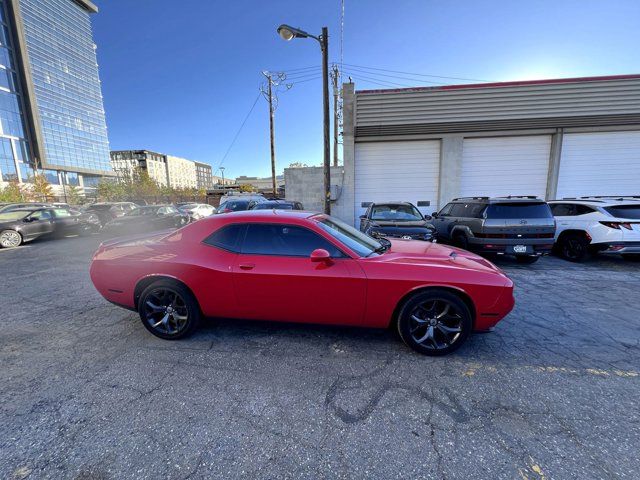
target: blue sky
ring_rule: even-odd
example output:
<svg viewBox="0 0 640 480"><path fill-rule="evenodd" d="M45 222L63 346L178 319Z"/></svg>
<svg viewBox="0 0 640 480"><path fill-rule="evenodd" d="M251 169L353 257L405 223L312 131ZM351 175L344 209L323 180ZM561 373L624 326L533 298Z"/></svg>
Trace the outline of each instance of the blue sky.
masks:
<svg viewBox="0 0 640 480"><path fill-rule="evenodd" d="M216 169L257 97L262 80L261 70L294 70L289 77L298 79L291 90L281 93L276 118L276 151L278 172L293 162L320 164L322 156L320 53L317 43L310 39L285 42L275 34L279 23L287 23L317 34L323 25L329 28L331 62L340 61L340 0L237 0L232 2L212 0L96 0L101 12L92 17L110 139L112 149L149 149L209 163ZM396 74L370 68L497 81L582 76L640 73L640 1L634 0L485 0L345 0L344 63L363 67L350 67L357 89L382 88L381 84L421 85L420 79L449 83L470 83L463 81ZM260 98L224 162L227 177L270 174L268 111L266 101Z"/></svg>

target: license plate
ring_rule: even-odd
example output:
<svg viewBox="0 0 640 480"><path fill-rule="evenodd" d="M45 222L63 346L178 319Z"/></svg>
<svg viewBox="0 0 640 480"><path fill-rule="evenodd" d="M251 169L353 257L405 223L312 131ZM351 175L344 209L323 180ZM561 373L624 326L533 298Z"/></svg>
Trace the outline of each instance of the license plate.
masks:
<svg viewBox="0 0 640 480"><path fill-rule="evenodd" d="M524 245L516 245L513 247L514 253L526 253L527 251L527 247Z"/></svg>

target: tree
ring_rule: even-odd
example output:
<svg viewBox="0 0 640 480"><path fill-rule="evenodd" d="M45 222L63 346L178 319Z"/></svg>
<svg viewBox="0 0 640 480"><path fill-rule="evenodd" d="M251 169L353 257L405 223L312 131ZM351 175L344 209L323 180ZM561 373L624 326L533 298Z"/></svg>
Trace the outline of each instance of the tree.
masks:
<svg viewBox="0 0 640 480"><path fill-rule="evenodd" d="M68 204L75 205L81 204L85 197L84 197L83 193L79 187L74 185L66 187L66 192Z"/></svg>
<svg viewBox="0 0 640 480"><path fill-rule="evenodd" d="M47 202L54 197L53 190L50 184L44 175L40 174L36 174L32 177L31 186L31 192L35 199L39 201Z"/></svg>
<svg viewBox="0 0 640 480"><path fill-rule="evenodd" d="M120 200L124 198L123 191L121 184L115 181L111 180L101 180L98 184L96 188L96 193L98 198L104 201L109 201Z"/></svg>
<svg viewBox="0 0 640 480"><path fill-rule="evenodd" d="M0 202L16 203L24 200L24 196L21 187L17 181L12 181L7 184L0 192Z"/></svg>
<svg viewBox="0 0 640 480"><path fill-rule="evenodd" d="M290 164L288 168L301 168L308 167L308 164L301 162L294 162Z"/></svg>
<svg viewBox="0 0 640 480"><path fill-rule="evenodd" d="M240 184L239 191L242 192L253 192L255 191L255 187L253 185L249 184L242 184L241 186Z"/></svg>

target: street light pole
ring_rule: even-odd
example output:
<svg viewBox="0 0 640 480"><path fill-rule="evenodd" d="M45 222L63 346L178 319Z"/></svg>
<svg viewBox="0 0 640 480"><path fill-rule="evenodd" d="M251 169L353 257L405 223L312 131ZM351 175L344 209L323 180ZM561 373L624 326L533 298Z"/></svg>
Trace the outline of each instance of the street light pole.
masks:
<svg viewBox="0 0 640 480"><path fill-rule="evenodd" d="M324 137L323 160L324 186L323 184L324 196L324 212L329 215L331 209L330 172L330 128L329 105L329 83L328 60L328 28L323 26L321 36L316 36L312 35L300 29L283 24L278 27L277 32L284 40L288 41L294 38L313 38L318 41L321 47L322 55L323 96L323 133Z"/></svg>

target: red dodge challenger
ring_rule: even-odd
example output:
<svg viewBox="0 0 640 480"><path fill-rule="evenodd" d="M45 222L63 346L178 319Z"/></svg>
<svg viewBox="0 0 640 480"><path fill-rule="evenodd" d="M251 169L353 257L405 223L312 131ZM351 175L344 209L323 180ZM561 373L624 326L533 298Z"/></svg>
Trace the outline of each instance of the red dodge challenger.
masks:
<svg viewBox="0 0 640 480"><path fill-rule="evenodd" d="M102 243L94 256L90 272L95 288L110 302L138 312L145 327L153 334L164 339L182 338L194 331L203 317L251 319L384 328L393 326L408 346L423 354L442 355L457 349L473 331L488 331L513 309L513 282L489 261L463 250L431 243L409 240L377 240L330 216L298 211L256 210L209 217L175 231Z"/></svg>

